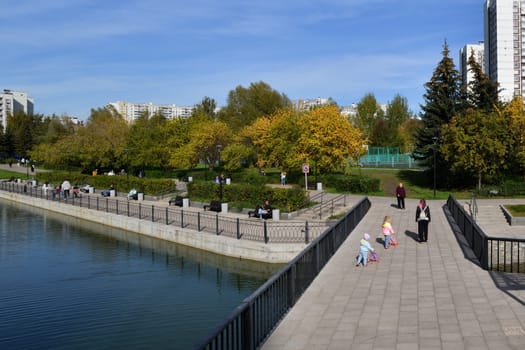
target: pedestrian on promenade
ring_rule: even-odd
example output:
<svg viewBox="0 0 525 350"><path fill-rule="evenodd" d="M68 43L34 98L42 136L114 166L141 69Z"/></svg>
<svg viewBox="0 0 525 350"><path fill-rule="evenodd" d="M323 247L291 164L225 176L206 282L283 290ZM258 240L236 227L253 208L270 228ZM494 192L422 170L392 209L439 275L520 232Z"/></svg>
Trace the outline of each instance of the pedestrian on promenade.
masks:
<svg viewBox="0 0 525 350"><path fill-rule="evenodd" d="M282 171L280 175L280 179L281 185L282 186L284 187L286 184L286 172Z"/></svg>
<svg viewBox="0 0 525 350"><path fill-rule="evenodd" d="M393 235L395 232L391 224L391 220L389 216L385 216L384 219L382 226L382 230L384 237L384 248L387 249L390 247L391 235Z"/></svg>
<svg viewBox="0 0 525 350"><path fill-rule="evenodd" d="M396 187L396 191L397 203L399 209L405 209L405 201L406 193L405 188L403 185L403 183L398 183L400 184Z"/></svg>
<svg viewBox="0 0 525 350"><path fill-rule="evenodd" d="M66 179L62 182L61 189L63 193L64 198L66 199L69 197L71 186L70 182Z"/></svg>
<svg viewBox="0 0 525 350"><path fill-rule="evenodd" d="M418 224L418 230L419 242L427 242L428 238L428 227L431 220L430 211L429 207L426 203L425 199L421 199L416 210L416 215L415 219Z"/></svg>
<svg viewBox="0 0 525 350"><path fill-rule="evenodd" d="M367 233L365 233L360 241L360 251L358 257L357 256L356 266L358 266L362 263L366 268L368 261L368 253L370 252L374 252L374 250L368 241L370 239L370 235Z"/></svg>

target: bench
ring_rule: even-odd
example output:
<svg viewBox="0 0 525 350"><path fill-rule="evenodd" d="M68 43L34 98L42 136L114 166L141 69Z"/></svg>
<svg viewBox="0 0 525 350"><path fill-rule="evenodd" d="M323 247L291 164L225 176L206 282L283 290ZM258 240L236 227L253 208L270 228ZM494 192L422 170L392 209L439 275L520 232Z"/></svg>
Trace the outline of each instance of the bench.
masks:
<svg viewBox="0 0 525 350"><path fill-rule="evenodd" d="M204 205L203 207L205 211L207 210L211 211L220 212L222 211L222 205L221 201L210 201L212 202L208 205Z"/></svg>
<svg viewBox="0 0 525 350"><path fill-rule="evenodd" d="M176 197L169 200L169 205L174 205L182 207L183 205L183 201L184 197L180 196L176 196Z"/></svg>

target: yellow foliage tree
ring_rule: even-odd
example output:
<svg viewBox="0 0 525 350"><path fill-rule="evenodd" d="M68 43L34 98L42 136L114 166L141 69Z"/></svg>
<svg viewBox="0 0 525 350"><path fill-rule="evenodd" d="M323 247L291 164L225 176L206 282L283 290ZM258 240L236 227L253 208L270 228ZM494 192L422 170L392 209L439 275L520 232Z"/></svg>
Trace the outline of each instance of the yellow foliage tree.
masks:
<svg viewBox="0 0 525 350"><path fill-rule="evenodd" d="M362 132L351 125L347 118L343 116L335 105L329 105L316 108L305 114L300 123L300 136L298 140L297 150L298 150L297 156L300 160L308 162L313 161L319 172L331 172L347 165L349 158L356 161L366 152L364 146L366 141L362 139Z"/></svg>

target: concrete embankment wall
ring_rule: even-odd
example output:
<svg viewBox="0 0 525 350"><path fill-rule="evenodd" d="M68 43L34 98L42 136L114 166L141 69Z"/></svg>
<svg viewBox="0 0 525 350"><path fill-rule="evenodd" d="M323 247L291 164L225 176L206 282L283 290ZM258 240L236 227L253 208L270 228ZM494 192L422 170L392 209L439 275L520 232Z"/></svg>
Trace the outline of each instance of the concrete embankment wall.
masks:
<svg viewBox="0 0 525 350"><path fill-rule="evenodd" d="M297 243L275 244L268 244L246 240L240 240L228 237L190 230L131 217L124 216L71 205L59 202L12 193L0 191L0 197L17 204L33 206L80 219L86 220L156 238L227 256L270 263L287 263L306 247L306 245Z"/></svg>

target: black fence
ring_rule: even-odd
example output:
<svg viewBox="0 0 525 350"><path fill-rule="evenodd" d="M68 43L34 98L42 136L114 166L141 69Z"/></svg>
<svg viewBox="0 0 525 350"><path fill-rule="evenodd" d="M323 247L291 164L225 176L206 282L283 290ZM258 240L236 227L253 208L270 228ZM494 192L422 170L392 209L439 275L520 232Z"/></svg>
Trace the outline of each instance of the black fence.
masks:
<svg viewBox="0 0 525 350"><path fill-rule="evenodd" d="M483 230L476 224L475 219L451 196L447 199L447 206L460 230L468 243L483 269L494 271L510 272L525 273L525 239L521 239L487 236Z"/></svg>
<svg viewBox="0 0 525 350"><path fill-rule="evenodd" d="M336 223L315 240L301 253L250 296L243 301L226 320L200 344L195 348L208 350L217 349L227 349L250 350L258 348L268 336L279 321L296 302L303 293L368 211L371 205L369 198L364 198L350 210Z"/></svg>
<svg viewBox="0 0 525 350"><path fill-rule="evenodd" d="M0 181L0 190L29 196L37 198L114 214L137 218L167 225L171 225L186 229L241 239L269 243L308 243L320 235L328 227L325 221L308 221L307 222L262 220L255 218L240 219L194 208L184 208L173 206L165 206L145 204L138 201L123 199L116 197L104 197L100 195L88 195L80 193L75 194L71 193L67 198L50 190L46 191L41 187L33 186L29 183L20 183L8 181Z"/></svg>

